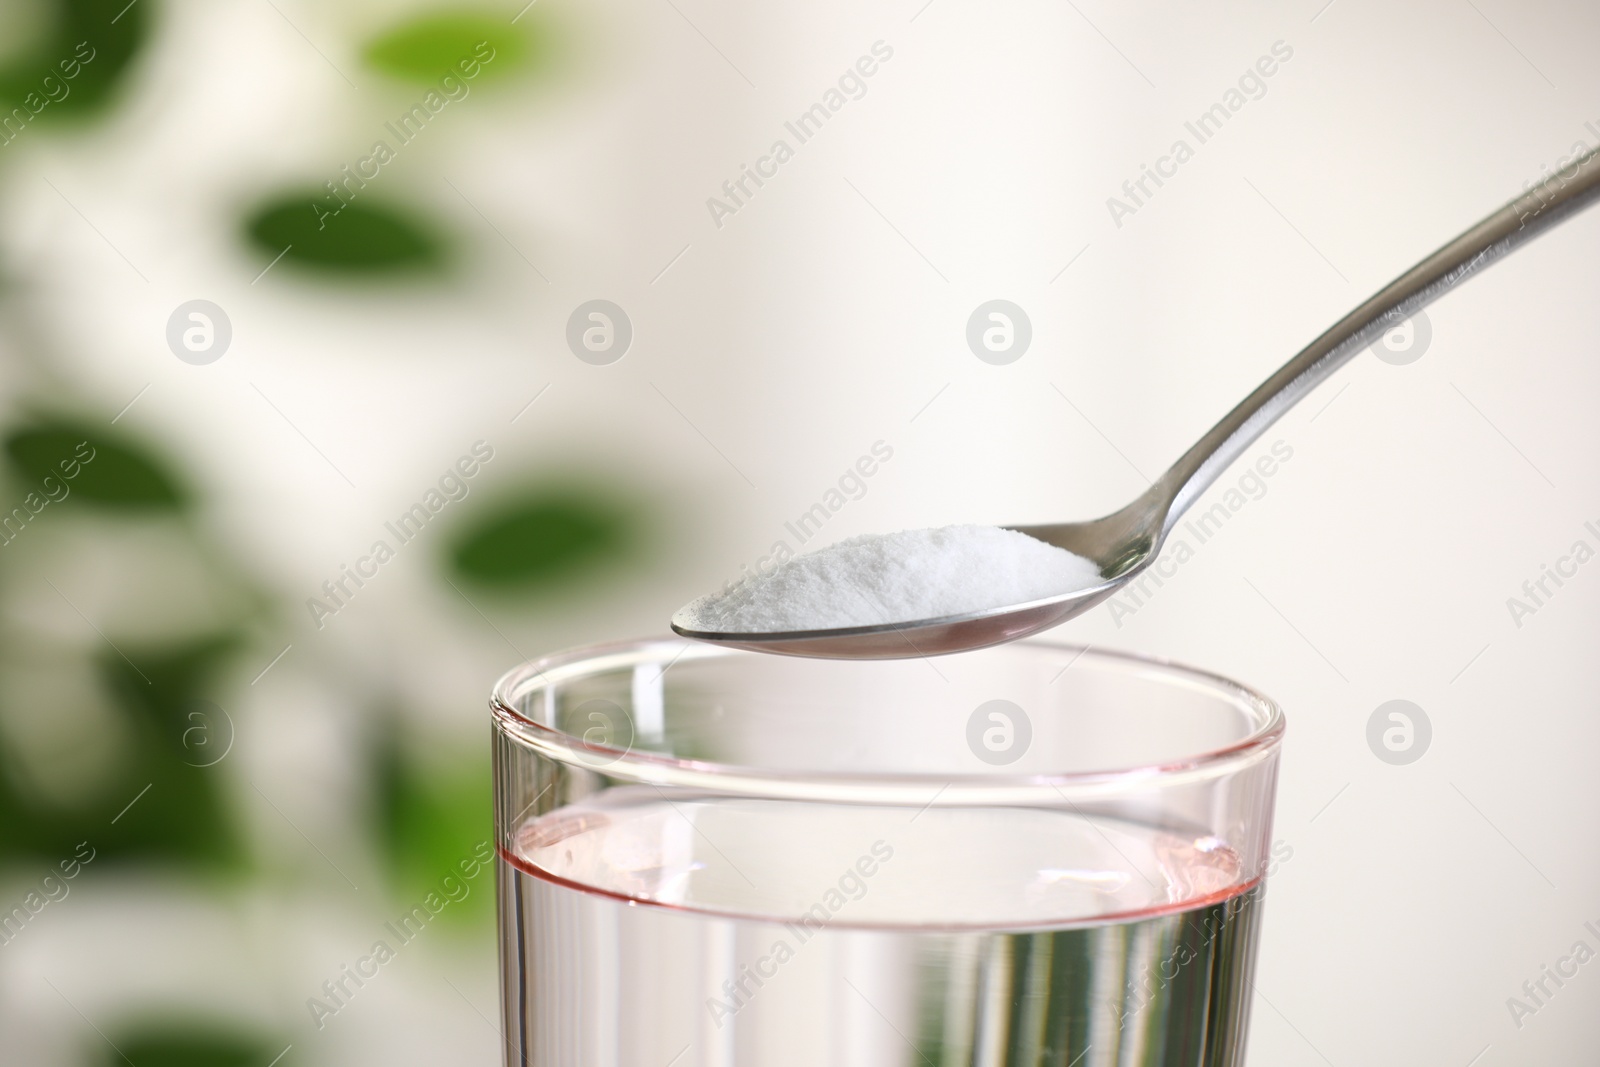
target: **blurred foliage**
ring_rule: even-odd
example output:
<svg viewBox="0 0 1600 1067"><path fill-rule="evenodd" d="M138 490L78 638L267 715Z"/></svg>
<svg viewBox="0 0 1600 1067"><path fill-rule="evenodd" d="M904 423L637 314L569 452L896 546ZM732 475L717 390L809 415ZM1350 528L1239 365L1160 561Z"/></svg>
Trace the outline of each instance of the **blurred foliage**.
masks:
<svg viewBox="0 0 1600 1067"><path fill-rule="evenodd" d="M480 513L475 523L458 532L449 550L449 563L456 573L481 587L503 593L531 593L591 577L595 568L629 554L637 542L635 513L618 499L589 486L555 486L531 491Z"/></svg>
<svg viewBox="0 0 1600 1067"><path fill-rule="evenodd" d="M536 65L552 51L550 35L539 32L534 18L525 23L526 29L515 26L500 12L444 10L407 21L386 31L368 44L363 56L370 67L395 77L421 83L436 83L445 73L461 74L458 63L492 57L481 64L478 77L491 81L531 65ZM491 51L479 49L485 42Z"/></svg>
<svg viewBox="0 0 1600 1067"><path fill-rule="evenodd" d="M101 655L99 667L109 692L134 723L141 757L134 776L156 784L116 825L122 836L108 839L108 852L124 850L155 858L168 858L221 869L242 868L246 856L242 838L222 791L223 773L217 766L196 766L220 758L215 750L192 744L188 731L196 725L189 712L215 692L217 675L245 642L233 634L219 634L164 649L129 650L128 660L112 649Z"/></svg>
<svg viewBox="0 0 1600 1067"><path fill-rule="evenodd" d="M54 862L72 853L77 843L88 840L99 863L103 858L132 857L182 863L210 870L234 870L242 866L245 854L239 830L221 793L219 769L193 765L211 759L186 744L185 732L195 725L188 713L210 690L221 667L242 642L230 635L218 635L167 649L126 649L132 662L109 648L94 666L106 688L128 719L131 737L113 781L102 783L93 809L63 808L41 802L17 787L17 775L0 773L0 855L0 860L28 856ZM115 810L106 811L105 795L117 809L139 797L114 823ZM0 750L0 760L11 758Z"/></svg>
<svg viewBox="0 0 1600 1067"><path fill-rule="evenodd" d="M335 215L330 209L338 206L331 196L317 190L279 195L256 211L247 221L246 232L251 241L267 256L276 257L282 252L284 264L361 274L388 273L441 268L446 254L443 243L426 224L409 215L405 209L376 202L345 202Z"/></svg>
<svg viewBox="0 0 1600 1067"><path fill-rule="evenodd" d="M440 914L450 919L484 918L492 914L492 867L486 864L475 879L465 880L459 864L474 859L482 842L493 842L492 807L492 777L487 757L440 768L422 765L406 748L398 730L391 723L375 746L374 786L378 834L383 845L395 889L408 904L437 889L445 875L454 875L469 885L472 893Z"/></svg>
<svg viewBox="0 0 1600 1067"><path fill-rule="evenodd" d="M221 1023L177 1020L159 1021L152 1020L139 1023L129 1032L121 1034L102 1062L108 1067L254 1067L266 1067L281 1050L282 1044L266 1041L258 1034L228 1027Z"/></svg>
<svg viewBox="0 0 1600 1067"><path fill-rule="evenodd" d="M131 509L178 509L188 503L188 494L162 463L128 438L85 423L63 420L32 424L5 435L4 450L18 476L31 489L38 489L50 475L70 490L65 500L77 499L108 508ZM93 453L78 451L85 441ZM66 477L72 467L78 468L75 476ZM93 457L82 463L85 455Z"/></svg>
<svg viewBox="0 0 1600 1067"><path fill-rule="evenodd" d="M193 710L208 701L227 707L231 690L222 687L237 655L251 646L245 633L220 628L178 640L118 636L93 645L92 653L73 643L60 668L75 684L91 680L127 726L116 731L116 762L79 802L44 798L0 734L0 866L66 860L84 840L95 850L94 872L112 860L196 876L251 874L248 843L230 795L250 788L219 734L195 744ZM469 882L472 892L440 913L447 922L481 921L493 916L492 865L468 881L460 871L492 840L492 782L487 750L445 754L412 744L391 726L367 750L371 774L361 782L374 802L371 844L386 865L394 889L408 904L438 890L447 874ZM635 507L599 479L583 487L539 487L471 514L446 547L439 569L491 590L524 597L585 580L626 558L641 541ZM0 119L22 107L22 122L102 115L123 89L160 9L150 0L36 0L45 16L26 40L0 41ZM449 266L449 234L416 209L383 201L361 189L342 204L327 188L278 189L242 221L243 236L266 260L350 278L388 281ZM164 455L99 420L36 415L0 433L5 462L21 493L43 492L46 477L66 482L74 508L100 511L95 525L193 510L199 491ZM366 43L362 55L369 68L403 81L431 85L466 61L477 60L475 84L548 69L560 56L560 38L541 7L529 7L514 25L504 10L441 8L384 29ZM103 1062L138 1067L268 1067L286 1042L217 1022L156 1014L119 1028ZM247 567L201 523L183 523L185 542L214 562L217 579L251 583ZM43 717L60 706L7 707L6 712ZM71 514L52 508L44 522L71 523ZM84 464L77 446L86 440L95 456ZM13 23L0 0L0 34ZM168 62L187 62L188 54L168 50ZM63 461L77 461L76 474L67 479ZM14 552L0 566L17 566Z"/></svg>
<svg viewBox="0 0 1600 1067"><path fill-rule="evenodd" d="M32 49L0 69L0 115L9 115L19 106L43 120L95 112L113 98L126 70L147 37L149 4L128 4L126 0L51 0L49 4L51 29ZM66 89L66 95L52 99L62 91L45 86L47 76ZM76 65L76 75L67 76ZM79 49L85 43L91 51ZM39 100L50 100L40 107Z"/></svg>

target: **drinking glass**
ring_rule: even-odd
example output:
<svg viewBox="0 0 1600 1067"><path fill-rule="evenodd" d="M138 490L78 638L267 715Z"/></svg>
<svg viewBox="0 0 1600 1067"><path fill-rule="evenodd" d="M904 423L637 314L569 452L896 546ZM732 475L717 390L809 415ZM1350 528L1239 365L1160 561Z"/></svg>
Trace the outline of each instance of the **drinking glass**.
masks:
<svg viewBox="0 0 1600 1067"><path fill-rule="evenodd" d="M784 658L673 640L646 640L564 652L518 667L500 680L492 696L498 909L507 1064L511 1067L951 1067L955 1065L1221 1067L1242 1062L1265 877L1272 863L1271 816L1284 718L1272 701L1214 674L1131 655L1034 640L938 659L856 662Z"/></svg>

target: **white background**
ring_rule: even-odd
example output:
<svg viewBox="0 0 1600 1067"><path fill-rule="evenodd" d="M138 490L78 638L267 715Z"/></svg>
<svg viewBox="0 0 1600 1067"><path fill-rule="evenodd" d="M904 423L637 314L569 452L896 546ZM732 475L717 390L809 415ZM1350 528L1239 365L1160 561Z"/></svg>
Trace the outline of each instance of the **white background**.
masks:
<svg viewBox="0 0 1600 1067"><path fill-rule="evenodd" d="M114 412L139 393L125 421L165 440L203 475L211 516L287 587L312 593L479 437L510 467L604 464L660 500L662 541L649 574L591 590L544 618L503 621L504 641L404 558L321 634L303 624L303 655L375 662L438 709L429 728L475 737L488 681L524 653L661 630L673 608L752 563L878 439L895 449L864 495L831 519L825 537L957 521L1016 523L1093 517L1130 499L1248 390L1361 299L1512 195L1600 128L1592 50L1600 14L1581 3L1449 0L1119 5L1106 0L752 5L722 0L637 0L561 6L584 30L578 75L533 104L481 94L382 179L455 221L476 243L466 278L394 303L267 274L234 240L238 206L278 180L303 179L362 153L383 119L342 81L365 27L397 6L246 1L162 8L152 62L115 120L86 141L48 142L6 173L5 255L60 373ZM1600 962L1587 965L1519 1028L1505 1003L1600 921L1600 726L1594 658L1600 564L1587 565L1519 628L1506 603L1597 522L1599 213L1579 217L1429 308L1430 347L1408 366L1361 356L1264 436L1251 458L1281 439L1294 456L1144 607L1114 620L1106 607L1062 629L1069 638L1168 656L1235 676L1277 698L1289 715L1275 835L1294 849L1272 885L1252 1016L1253 1065L1546 1064L1588 1062L1600 1040ZM291 656L249 694L261 717L252 768L311 819L340 807L338 693L316 688ZM194 943L171 973L229 973L227 944L273 942L274 916L301 915L286 955L339 925L338 907L273 898L217 916L213 935L153 887L144 906L151 943ZM0 981L16 1011L68 1015L36 977L51 959L89 1002L110 1003L160 976L71 956L96 944L94 907L0 962ZM458 1002L435 1037L399 1033L405 1005L451 994L394 982L341 1041L391 1062L494 1061L494 1040ZM879 39L895 50L855 99L719 229L705 203ZM1146 205L1116 226L1105 202L1157 157L1279 40L1294 54ZM598 296L624 306L636 332L627 357L608 368L579 363L562 342L571 308ZM199 296L230 312L234 349L208 368L177 362L161 339L170 309ZM1032 348L1008 367L979 362L964 343L967 315L992 297L1016 301L1032 318ZM1367 718L1389 699L1413 700L1432 720L1432 745L1417 763L1391 767L1367 748ZM493 977L478 962L456 968L477 1006L492 1015ZM332 969L322 960L281 983L296 991ZM247 1002L257 988L243 978L214 996ZM270 396L322 456L263 403Z"/></svg>

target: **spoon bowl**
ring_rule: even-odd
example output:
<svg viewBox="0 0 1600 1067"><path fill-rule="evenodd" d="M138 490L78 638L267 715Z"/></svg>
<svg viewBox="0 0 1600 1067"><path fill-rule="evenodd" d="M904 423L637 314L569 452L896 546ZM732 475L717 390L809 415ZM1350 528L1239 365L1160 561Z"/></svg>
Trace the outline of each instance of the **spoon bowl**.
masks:
<svg viewBox="0 0 1600 1067"><path fill-rule="evenodd" d="M673 623L671 628L681 636L748 650L803 657L866 659L896 659L973 650L1016 640L1053 627L1098 605L1156 558L1163 535L1155 529L1143 499L1115 514L1088 522L1006 527L1094 561L1101 568L1102 582L1048 598L986 610L905 623L772 633L696 631Z"/></svg>
<svg viewBox="0 0 1600 1067"><path fill-rule="evenodd" d="M1502 256L1562 222L1600 198L1600 148L1555 173L1433 253L1342 318L1266 380L1208 432L1136 500L1117 512L1089 522L1007 527L1088 559L1099 566L1101 582L1053 597L950 616L835 629L765 633L696 631L673 624L672 629L681 636L757 651L796 656L857 659L909 658L973 650L1021 638L1064 622L1107 599L1156 559L1168 534L1185 511L1247 447L1290 408L1381 335Z"/></svg>

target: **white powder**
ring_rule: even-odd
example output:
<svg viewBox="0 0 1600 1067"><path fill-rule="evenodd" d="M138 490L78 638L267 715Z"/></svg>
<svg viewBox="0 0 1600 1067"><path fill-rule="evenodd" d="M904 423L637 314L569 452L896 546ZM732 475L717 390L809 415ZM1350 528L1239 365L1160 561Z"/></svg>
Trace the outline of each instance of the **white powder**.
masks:
<svg viewBox="0 0 1600 1067"><path fill-rule="evenodd" d="M968 524L852 538L781 563L769 573L748 576L723 592L702 596L680 609L672 621L684 630L723 633L767 633L907 623L1053 597L1102 583L1098 566L1092 561L1020 533L995 527Z"/></svg>

